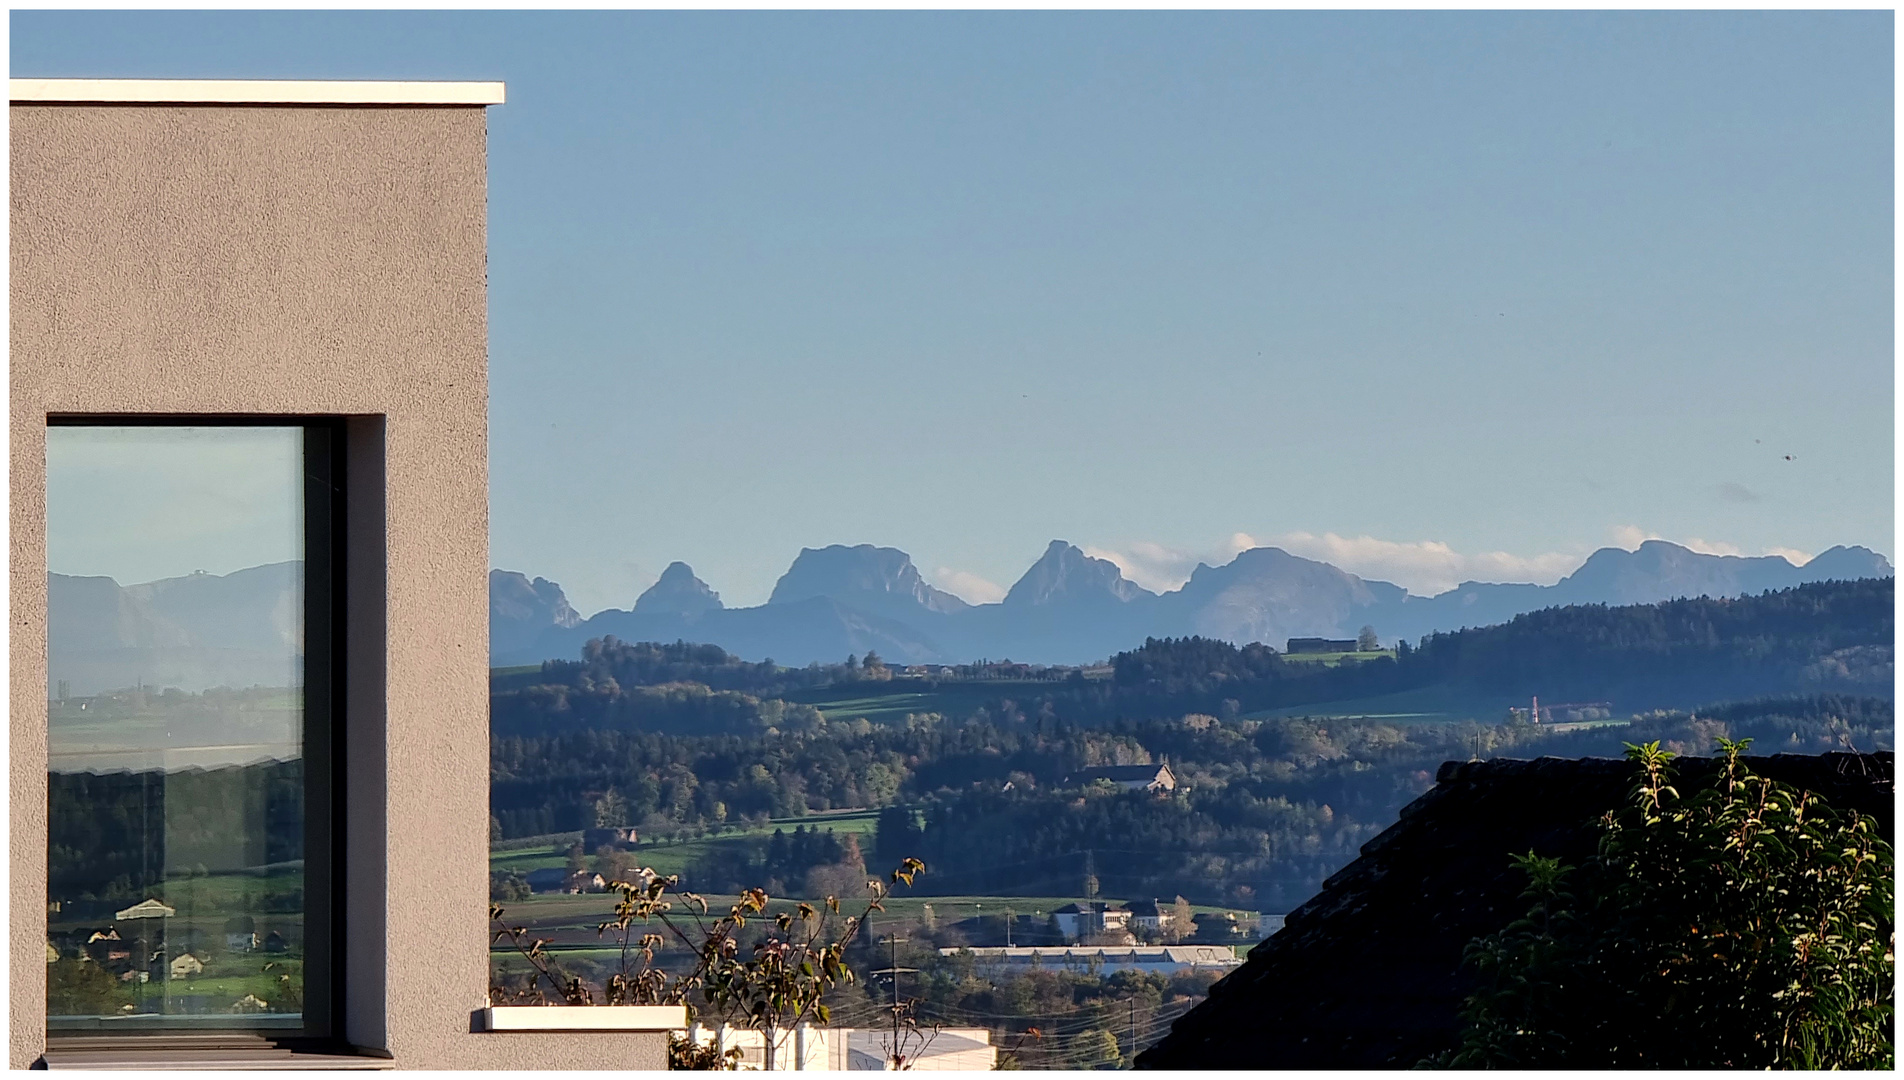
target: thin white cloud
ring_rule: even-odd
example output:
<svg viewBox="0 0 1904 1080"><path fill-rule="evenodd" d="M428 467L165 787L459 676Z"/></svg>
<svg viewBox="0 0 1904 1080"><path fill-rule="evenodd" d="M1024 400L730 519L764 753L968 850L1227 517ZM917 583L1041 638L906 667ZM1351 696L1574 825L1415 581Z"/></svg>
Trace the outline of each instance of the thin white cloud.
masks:
<svg viewBox="0 0 1904 1080"><path fill-rule="evenodd" d="M1766 548L1765 555L1778 555L1785 558L1795 566L1803 566L1814 558L1816 553L1808 553L1795 549L1774 546Z"/></svg>
<svg viewBox="0 0 1904 1080"><path fill-rule="evenodd" d="M1082 549L1087 556L1107 560L1118 566L1127 579L1153 592L1164 592L1180 588L1200 562L1215 565L1226 564L1242 551L1260 545L1249 535L1237 532L1224 542L1204 551L1179 549L1148 541L1136 541L1121 549L1086 546Z"/></svg>
<svg viewBox="0 0 1904 1080"><path fill-rule="evenodd" d="M932 584L972 604L996 603L1004 598L1007 589L972 572L937 566L931 573Z"/></svg>
<svg viewBox="0 0 1904 1080"><path fill-rule="evenodd" d="M1636 549L1647 540L1663 538L1632 525L1621 525L1611 528L1610 534L1613 545L1629 551Z"/></svg>
<svg viewBox="0 0 1904 1080"><path fill-rule="evenodd" d="M1334 533L1314 534L1296 531L1277 538L1277 545L1294 554L1325 561L1364 578L1393 582L1418 595L1433 595L1453 588L1466 581L1509 582L1552 584L1577 568L1585 557L1582 551L1547 552L1524 556L1502 551L1462 553L1441 541L1391 541L1368 536L1344 537Z"/></svg>

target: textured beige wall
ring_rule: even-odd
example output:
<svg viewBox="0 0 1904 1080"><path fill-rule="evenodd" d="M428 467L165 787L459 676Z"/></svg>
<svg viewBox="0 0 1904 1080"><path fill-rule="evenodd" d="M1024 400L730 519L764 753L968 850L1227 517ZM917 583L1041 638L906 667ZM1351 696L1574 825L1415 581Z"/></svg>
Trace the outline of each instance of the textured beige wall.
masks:
<svg viewBox="0 0 1904 1080"><path fill-rule="evenodd" d="M487 597L485 117L481 108L94 105L11 106L11 844L10 1063L18 1069L36 1059L44 1044L45 680L44 433L49 412L351 414L352 474L387 479L383 508L360 487L351 502L351 706L349 764L352 845L347 862L348 1035L358 1044L389 1049L400 1067L655 1066L661 1037L478 1034L471 1027L487 989ZM363 609L382 592L385 611Z"/></svg>

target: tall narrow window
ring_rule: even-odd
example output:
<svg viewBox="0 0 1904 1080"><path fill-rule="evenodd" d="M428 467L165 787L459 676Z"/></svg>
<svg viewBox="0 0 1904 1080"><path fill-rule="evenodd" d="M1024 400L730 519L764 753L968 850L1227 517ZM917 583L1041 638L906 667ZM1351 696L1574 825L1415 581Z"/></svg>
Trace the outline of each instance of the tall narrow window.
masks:
<svg viewBox="0 0 1904 1080"><path fill-rule="evenodd" d="M48 1035L242 1030L275 1035L328 1036L334 1007L332 839L339 809L330 792L335 730L338 432L328 423L230 421L151 423L54 419L47 439L49 843L48 847Z"/></svg>

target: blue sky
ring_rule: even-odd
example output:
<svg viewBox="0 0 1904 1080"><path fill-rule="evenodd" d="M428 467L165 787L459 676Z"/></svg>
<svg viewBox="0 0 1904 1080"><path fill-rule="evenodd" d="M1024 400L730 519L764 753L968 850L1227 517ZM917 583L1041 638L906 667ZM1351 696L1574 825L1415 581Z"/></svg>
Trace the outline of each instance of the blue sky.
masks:
<svg viewBox="0 0 1904 1080"><path fill-rule="evenodd" d="M510 101L490 112L492 560L561 582L583 612L629 604L671 559L685 559L731 603L761 602L800 546L868 542L904 547L929 577L976 600L1009 583L1056 537L1114 557L1155 588L1250 543L1273 543L1429 593L1466 579L1554 581L1594 548L1655 535L1717 551L1812 553L1841 542L1893 552L1893 44L1891 13L1812 14L872 14L15 12L10 19L14 76L503 79Z"/></svg>
<svg viewBox="0 0 1904 1080"><path fill-rule="evenodd" d="M225 574L252 566L303 558L303 431L292 427L122 427L66 426L49 428L47 442L47 570L59 574L112 577L124 586L195 573Z"/></svg>

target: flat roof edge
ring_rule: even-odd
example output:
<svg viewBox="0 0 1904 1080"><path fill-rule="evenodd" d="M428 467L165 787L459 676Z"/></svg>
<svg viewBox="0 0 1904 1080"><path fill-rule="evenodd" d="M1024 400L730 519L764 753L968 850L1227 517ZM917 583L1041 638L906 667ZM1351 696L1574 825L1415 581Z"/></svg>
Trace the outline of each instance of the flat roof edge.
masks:
<svg viewBox="0 0 1904 1080"><path fill-rule="evenodd" d="M9 80L11 103L220 104L484 106L504 104L503 82L220 80L52 79L14 78Z"/></svg>

